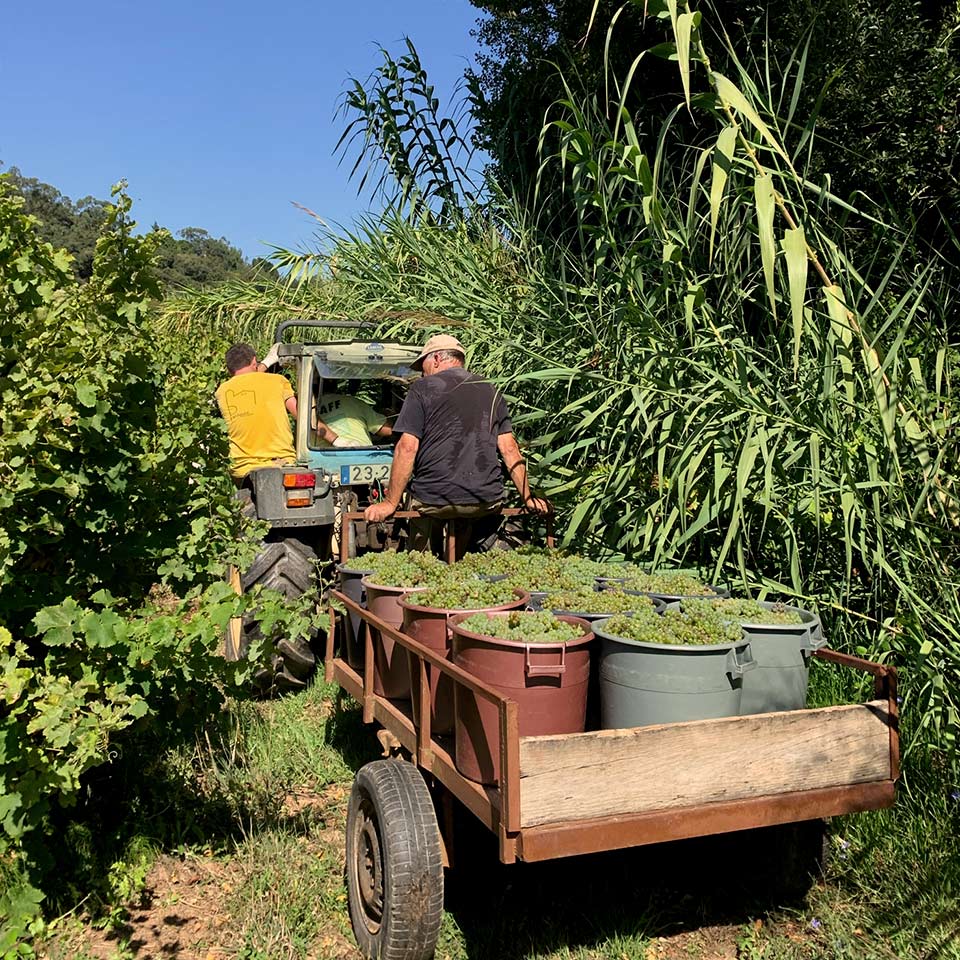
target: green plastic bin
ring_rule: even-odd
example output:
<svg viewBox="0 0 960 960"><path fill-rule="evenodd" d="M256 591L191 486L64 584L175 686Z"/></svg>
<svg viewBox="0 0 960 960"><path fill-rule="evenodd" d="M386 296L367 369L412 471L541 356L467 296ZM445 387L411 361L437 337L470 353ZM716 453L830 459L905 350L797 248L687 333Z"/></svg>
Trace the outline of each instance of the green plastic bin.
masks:
<svg viewBox="0 0 960 960"><path fill-rule="evenodd" d="M612 635L604 629L608 619L593 623L593 633L601 639L600 668L601 729L617 729L740 715L744 676L756 667L748 639L713 645L676 645L640 642Z"/></svg>
<svg viewBox="0 0 960 960"><path fill-rule="evenodd" d="M780 605L786 611L799 614L803 620L802 624L793 625L779 624L739 623L746 639L750 641L752 655L758 668L744 677L740 713L746 715L803 709L806 705L809 671L809 661L814 651L826 645L819 615L806 609L787 605ZM779 605L770 601L762 601L758 604L764 609L769 610ZM668 604L668 609L682 609L682 602Z"/></svg>

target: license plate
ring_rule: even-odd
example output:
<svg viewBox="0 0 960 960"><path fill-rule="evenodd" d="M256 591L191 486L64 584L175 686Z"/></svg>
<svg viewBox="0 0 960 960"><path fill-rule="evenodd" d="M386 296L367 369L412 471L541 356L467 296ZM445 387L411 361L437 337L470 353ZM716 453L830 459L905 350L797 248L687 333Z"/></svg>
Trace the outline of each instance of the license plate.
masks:
<svg viewBox="0 0 960 960"><path fill-rule="evenodd" d="M341 466L341 485L372 483L377 480L385 481L389 479L390 463L379 463L375 464L353 464Z"/></svg>

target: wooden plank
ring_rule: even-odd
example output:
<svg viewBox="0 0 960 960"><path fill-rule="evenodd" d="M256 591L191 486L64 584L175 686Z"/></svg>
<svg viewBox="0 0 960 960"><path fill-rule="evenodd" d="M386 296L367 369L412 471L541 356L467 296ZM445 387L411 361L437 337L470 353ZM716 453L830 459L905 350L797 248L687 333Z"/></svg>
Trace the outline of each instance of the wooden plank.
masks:
<svg viewBox="0 0 960 960"><path fill-rule="evenodd" d="M599 818L885 780L891 777L889 702L873 701L866 704L551 737L522 738L520 743L521 827L574 820Z"/></svg>
<svg viewBox="0 0 960 960"><path fill-rule="evenodd" d="M892 806L895 800L895 785L891 780L720 803L696 807L687 807L592 820L580 820L523 829L519 835L518 858L531 862L741 830L876 809Z"/></svg>

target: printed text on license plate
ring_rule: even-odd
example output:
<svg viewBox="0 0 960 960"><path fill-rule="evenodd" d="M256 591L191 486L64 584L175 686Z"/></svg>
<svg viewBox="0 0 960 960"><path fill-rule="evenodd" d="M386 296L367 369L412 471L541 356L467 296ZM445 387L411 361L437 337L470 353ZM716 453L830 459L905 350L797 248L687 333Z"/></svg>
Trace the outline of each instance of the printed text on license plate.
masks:
<svg viewBox="0 0 960 960"><path fill-rule="evenodd" d="M341 466L341 484L371 483L376 480L386 481L389 477L390 467L389 463L379 463L375 464L354 464Z"/></svg>

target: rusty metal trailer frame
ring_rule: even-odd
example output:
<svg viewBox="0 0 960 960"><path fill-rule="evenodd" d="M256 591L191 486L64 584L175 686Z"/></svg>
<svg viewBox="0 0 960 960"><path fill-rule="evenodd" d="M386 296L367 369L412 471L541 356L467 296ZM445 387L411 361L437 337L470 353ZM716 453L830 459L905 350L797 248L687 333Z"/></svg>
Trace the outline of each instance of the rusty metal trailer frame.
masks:
<svg viewBox="0 0 960 960"><path fill-rule="evenodd" d="M446 559L448 563L454 562L456 550L456 520L449 521L451 535L447 537L446 550ZM399 510L390 515L389 521L416 519L422 517L421 512L414 510ZM365 515L361 510L342 514L342 523L344 528L353 523L363 521ZM349 544L350 538L345 534L340 536L340 563L347 563L349 559ZM519 516L532 516L529 512L520 508L506 508L501 511L500 516L504 518L509 518ZM546 530L546 547L554 547L554 539L551 518L548 514L545 518Z"/></svg>
<svg viewBox="0 0 960 960"><path fill-rule="evenodd" d="M874 699L886 701L889 735L889 777L881 780L620 815L521 827L519 716L517 703L369 612L337 590L331 596L351 612L358 614L364 623L364 663L362 675L334 652L338 612L331 604L325 654L325 680L334 681L362 706L363 723L378 723L393 735L425 775L436 781L499 837L500 860L506 864L521 860L530 862L840 815L893 806L899 770L899 740L896 668L823 648L813 653L818 659L874 676ZM495 705L499 715L499 753L501 777L497 786L485 786L468 780L456 770L451 737L438 741L431 733L430 669L442 672L454 682ZM411 654L411 683L419 686L418 716L374 692L373 631L378 631ZM360 513L344 515L344 523L363 518ZM395 517L418 516L415 512L395 513ZM448 553L453 551L453 537L449 538Z"/></svg>
<svg viewBox="0 0 960 960"><path fill-rule="evenodd" d="M891 806L899 771L899 743L895 668L825 649L816 652L817 658L874 675L875 698L887 702L889 713L890 778L881 781L699 805L631 815L520 827L520 741L517 703L378 618L336 590L333 597L350 611L360 615L364 623L364 667L362 676L334 653L337 612L331 605L325 660L325 680L335 681L362 706L363 722L380 724L394 736L425 774L435 779L499 837L501 860L505 863L542 860L851 813ZM449 739L441 744L431 733L429 668L442 672L474 694L495 704L499 713L499 748L501 779L498 786L484 786L463 778L455 766ZM373 627L413 655L411 681L419 686L419 714L416 719L394 702L373 693Z"/></svg>

